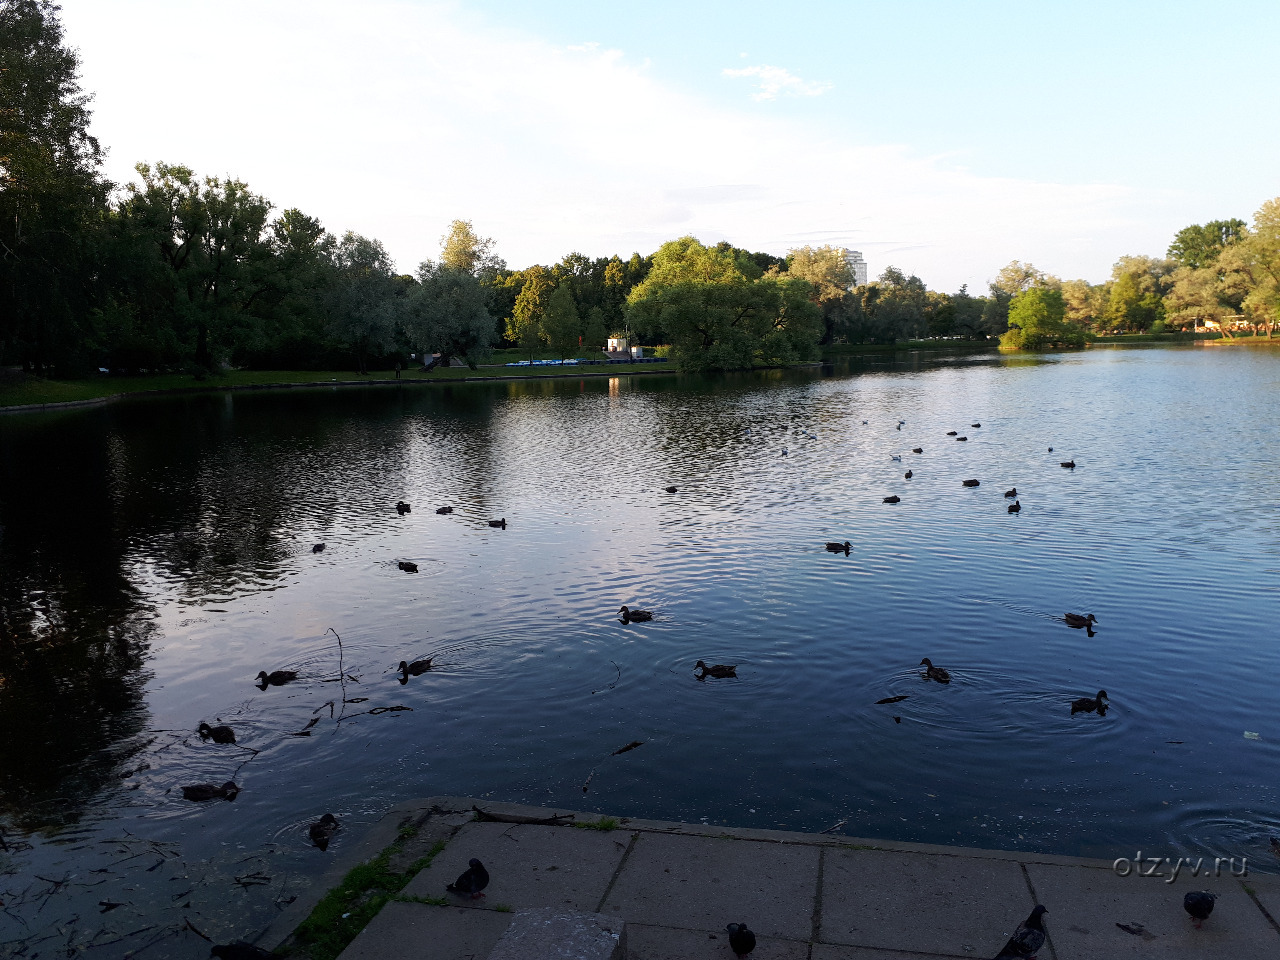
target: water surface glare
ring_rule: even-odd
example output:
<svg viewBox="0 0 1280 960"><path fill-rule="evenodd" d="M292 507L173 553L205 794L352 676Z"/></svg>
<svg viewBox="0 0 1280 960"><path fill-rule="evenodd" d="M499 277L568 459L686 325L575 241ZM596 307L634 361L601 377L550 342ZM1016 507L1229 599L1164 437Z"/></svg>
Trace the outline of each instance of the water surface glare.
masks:
<svg viewBox="0 0 1280 960"><path fill-rule="evenodd" d="M179 929L186 918L218 940L253 933L389 805L412 797L455 794L666 819L818 831L837 823L851 836L1097 856L1245 856L1254 871L1280 870L1267 836L1280 833L1280 475L1280 352L1196 348L1092 351L1035 358L901 354L838 367L702 379L665 376L172 397L0 420L0 824L15 852L0 854L2 944L45 939L122 954L150 936L169 936L167 956L207 956L207 945ZM233 803L185 803L178 786L234 778L244 791ZM105 868L101 885L59 889L36 916L47 878ZM328 811L344 825L327 854L309 847L306 825ZM232 724L239 746L205 744L194 733L199 720ZM1112 704L1105 716L1070 713L1070 702L1106 688ZM297 670L297 682L260 691L252 679L259 670ZM696 660L737 665L737 679L695 679ZM137 919L158 926L112 947L101 937ZM432 671L401 684L396 664L430 655ZM1061 622L1066 611L1097 615L1094 636ZM952 672L947 686L921 678L924 656ZM621 604L654 611L651 623L619 623ZM1004 491L1016 485L1022 512L1009 515ZM96 917L100 899L127 905ZM823 549L848 539L849 555Z"/></svg>

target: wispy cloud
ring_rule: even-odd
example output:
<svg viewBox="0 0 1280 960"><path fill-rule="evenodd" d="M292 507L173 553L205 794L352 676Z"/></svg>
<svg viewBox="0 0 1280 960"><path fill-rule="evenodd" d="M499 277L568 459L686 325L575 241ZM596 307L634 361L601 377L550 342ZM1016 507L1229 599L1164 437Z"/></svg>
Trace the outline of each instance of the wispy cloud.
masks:
<svg viewBox="0 0 1280 960"><path fill-rule="evenodd" d="M756 78L757 93L753 94L753 99L760 101L776 100L781 93L790 96L819 96L832 88L830 82L817 82L807 81L783 68L765 64L735 69L729 68L723 69L723 75L736 78Z"/></svg>

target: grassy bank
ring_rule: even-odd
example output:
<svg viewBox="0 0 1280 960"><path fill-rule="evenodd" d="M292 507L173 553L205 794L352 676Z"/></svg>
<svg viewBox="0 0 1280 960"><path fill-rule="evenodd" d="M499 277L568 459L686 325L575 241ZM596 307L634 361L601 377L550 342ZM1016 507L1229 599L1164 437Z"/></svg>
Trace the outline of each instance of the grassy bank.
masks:
<svg viewBox="0 0 1280 960"><path fill-rule="evenodd" d="M395 383L394 371L376 371L363 375L349 371L257 371L235 370L198 380L190 374L160 374L134 377L104 375L78 380L53 380L13 372L0 377L0 407L34 405L92 400L124 394L213 391L294 385L325 385L335 383ZM672 372L671 364L639 363L580 366L510 367L503 365L481 366L476 370L452 367L423 372L416 369L402 372L401 383L416 383L478 379L613 376L647 373Z"/></svg>
<svg viewBox="0 0 1280 960"><path fill-rule="evenodd" d="M995 350L999 341L993 338L978 340L946 340L942 339L898 341L891 343L851 344L836 344L826 345L821 348L821 360L828 361L872 353L890 353L921 349L959 351Z"/></svg>

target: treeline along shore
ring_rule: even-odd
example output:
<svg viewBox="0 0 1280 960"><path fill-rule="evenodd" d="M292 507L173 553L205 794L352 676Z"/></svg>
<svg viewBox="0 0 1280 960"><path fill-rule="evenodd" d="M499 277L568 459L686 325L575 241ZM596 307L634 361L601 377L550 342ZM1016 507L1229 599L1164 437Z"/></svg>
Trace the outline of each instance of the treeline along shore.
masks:
<svg viewBox="0 0 1280 960"><path fill-rule="evenodd" d="M180 163L139 163L131 183L111 184L102 173L103 148L89 130L91 96L80 87L78 55L65 44L57 7L49 0L0 0L0 323L0 367L19 368L28 376L78 378L103 370L116 374L179 373L200 379L229 369L299 371L391 369L456 358L473 367L502 347L529 356L598 357L608 337L627 331L632 341L658 345L680 370L731 369L815 359L823 345L888 343L921 338L999 339L1006 350L1081 345L1098 334L1182 331L1270 337L1280 312L1280 197L1262 204L1251 225L1237 218L1186 227L1175 236L1164 257L1122 256L1105 284L1063 280L1015 260L1000 270L984 295L930 291L922 279L891 266L872 282L857 286L843 248L805 246L780 256L681 237L646 255L590 257L574 252L554 264L511 269L466 219L446 227L438 259L423 261L412 274L400 273L380 241L348 231L337 234L298 208L281 211L239 179L202 176Z"/></svg>

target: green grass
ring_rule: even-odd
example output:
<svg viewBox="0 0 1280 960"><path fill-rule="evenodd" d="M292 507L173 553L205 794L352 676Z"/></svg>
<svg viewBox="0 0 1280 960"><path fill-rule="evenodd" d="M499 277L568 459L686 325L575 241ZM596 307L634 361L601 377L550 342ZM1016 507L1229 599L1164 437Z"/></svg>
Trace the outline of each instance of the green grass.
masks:
<svg viewBox="0 0 1280 960"><path fill-rule="evenodd" d="M996 339L974 340L952 340L935 339L931 340L907 340L888 343L848 344L831 344L821 347L822 360L828 360L868 353L881 353L923 349L967 350L994 349L998 343Z"/></svg>
<svg viewBox="0 0 1280 960"><path fill-rule="evenodd" d="M0 379L0 407L92 400L116 395L152 392L193 392L282 385L376 382L395 382L392 371L374 371L364 375L351 371L257 371L235 370L198 380L190 374L160 374L145 376L96 376L81 380L52 380L24 375ZM541 367L511 368L503 366L483 366L474 371L467 368L443 368L423 373L416 369L402 372L401 382L412 383L497 378L542 378L628 375L640 373L672 372L674 365L641 363L572 367Z"/></svg>
<svg viewBox="0 0 1280 960"><path fill-rule="evenodd" d="M335 960L354 938L389 901L401 899L446 906L444 898L400 898L399 893L419 871L426 868L446 844L438 841L427 855L414 862L403 873L389 870L389 862L396 845L388 848L375 858L352 869L337 887L327 893L294 932L297 947L311 960ZM402 830L398 844L413 835Z"/></svg>
<svg viewBox="0 0 1280 960"><path fill-rule="evenodd" d="M620 826L620 822L617 818L605 816L594 822L576 822L572 824L575 828L595 830L605 832L611 831L616 829Z"/></svg>

